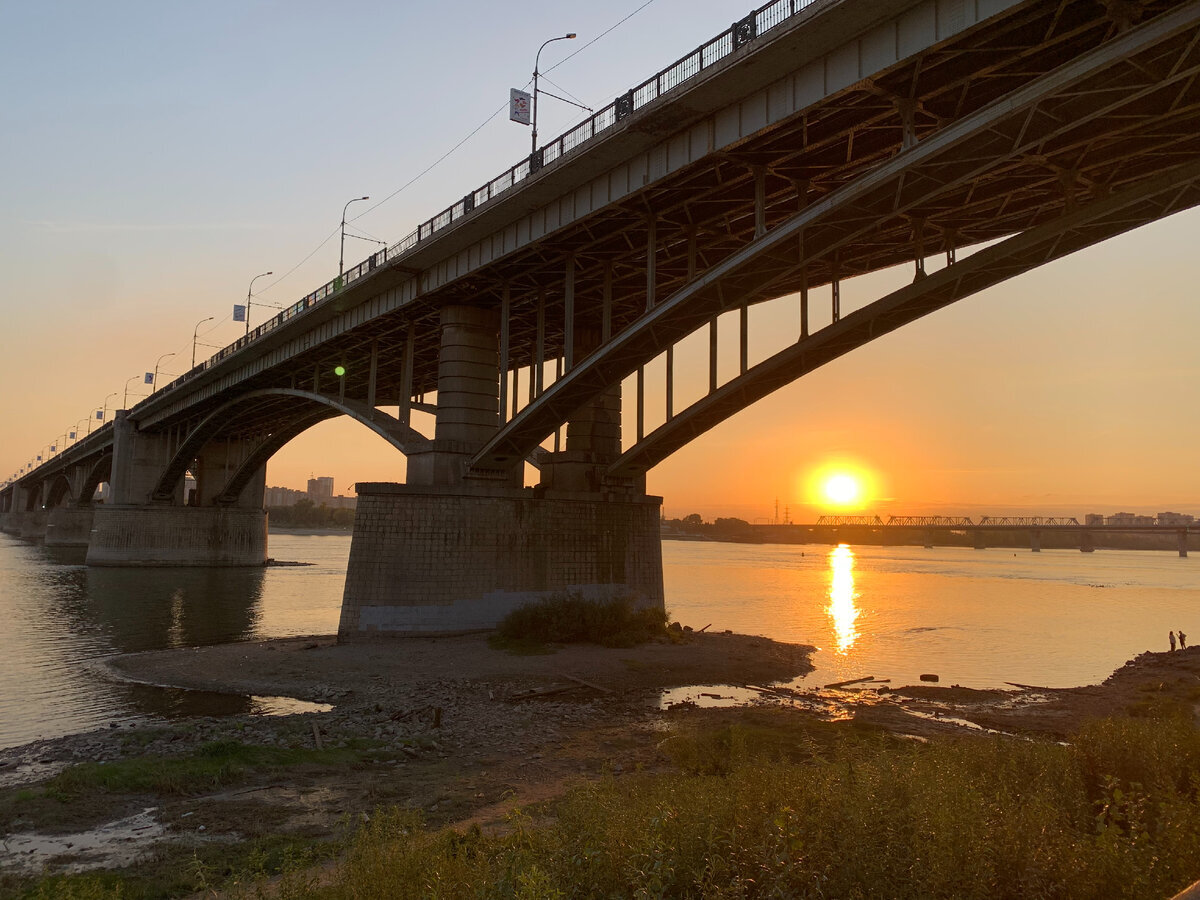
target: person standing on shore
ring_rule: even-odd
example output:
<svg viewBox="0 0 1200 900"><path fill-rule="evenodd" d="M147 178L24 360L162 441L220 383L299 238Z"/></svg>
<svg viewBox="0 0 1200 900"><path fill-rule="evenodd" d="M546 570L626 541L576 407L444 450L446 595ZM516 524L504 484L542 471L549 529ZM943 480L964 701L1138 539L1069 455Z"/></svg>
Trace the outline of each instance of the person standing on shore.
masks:
<svg viewBox="0 0 1200 900"><path fill-rule="evenodd" d="M1178 637L1180 649L1186 649L1186 635L1181 629L1178 633Z"/></svg>
<svg viewBox="0 0 1200 900"><path fill-rule="evenodd" d="M1169 635L1170 651L1174 652L1176 648L1176 639L1174 631L1169 631Z"/></svg>

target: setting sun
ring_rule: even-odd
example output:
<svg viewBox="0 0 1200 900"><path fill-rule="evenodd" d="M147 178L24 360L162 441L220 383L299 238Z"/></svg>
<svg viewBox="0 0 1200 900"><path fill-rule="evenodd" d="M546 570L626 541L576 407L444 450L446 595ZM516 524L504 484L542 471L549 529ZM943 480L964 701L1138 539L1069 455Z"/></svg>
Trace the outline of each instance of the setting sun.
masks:
<svg viewBox="0 0 1200 900"><path fill-rule="evenodd" d="M875 475L855 460L840 459L831 461L809 472L806 478L806 495L809 503L819 508L830 510L845 511L861 509L875 499L876 493Z"/></svg>
<svg viewBox="0 0 1200 900"><path fill-rule="evenodd" d="M846 506L853 505L860 500L862 493L862 486L859 480L851 474L839 473L830 476L825 481L822 488L823 496L829 503L840 506Z"/></svg>

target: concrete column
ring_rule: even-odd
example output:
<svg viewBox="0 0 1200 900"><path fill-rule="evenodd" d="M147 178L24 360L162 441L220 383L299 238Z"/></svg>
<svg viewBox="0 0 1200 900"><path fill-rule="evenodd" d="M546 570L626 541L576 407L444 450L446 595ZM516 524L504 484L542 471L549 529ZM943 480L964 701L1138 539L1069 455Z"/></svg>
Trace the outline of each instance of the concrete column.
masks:
<svg viewBox="0 0 1200 900"><path fill-rule="evenodd" d="M113 424L113 461L110 479L110 503L120 505L149 503L158 481L171 459L168 436L140 432L129 418L127 410L117 410Z"/></svg>
<svg viewBox="0 0 1200 900"><path fill-rule="evenodd" d="M980 530L976 529L973 535L973 548L979 550L986 549L986 541L984 533Z"/></svg>
<svg viewBox="0 0 1200 900"><path fill-rule="evenodd" d="M498 403L499 394L498 317L494 311L465 306L449 306L442 309L435 436L430 450L410 456L408 462L408 484L449 485L461 483L466 477L466 462L495 432L499 424Z"/></svg>
<svg viewBox="0 0 1200 900"><path fill-rule="evenodd" d="M1080 535L1080 552L1094 552L1095 548L1094 536L1092 532L1088 531L1083 531Z"/></svg>
<svg viewBox="0 0 1200 900"><path fill-rule="evenodd" d="M622 411L621 385L618 381L568 419L565 451L550 455L542 467L540 483L546 489L595 492L602 490L604 473L608 466L621 455L622 447L621 415ZM581 359L601 344L601 330L579 328L576 333L575 359Z"/></svg>
<svg viewBox="0 0 1200 900"><path fill-rule="evenodd" d="M1041 538L1040 531L1035 529L1030 531L1031 552L1041 552Z"/></svg>
<svg viewBox="0 0 1200 900"><path fill-rule="evenodd" d="M1188 533L1186 529L1180 529L1177 533L1177 543L1179 556L1185 558L1188 556Z"/></svg>
<svg viewBox="0 0 1200 900"><path fill-rule="evenodd" d="M240 465L257 447L253 442L236 440L215 440L201 449L192 468L196 481L196 494L189 505L200 506L216 506L226 487ZM220 504L247 509L263 509L265 497L265 463L234 502Z"/></svg>

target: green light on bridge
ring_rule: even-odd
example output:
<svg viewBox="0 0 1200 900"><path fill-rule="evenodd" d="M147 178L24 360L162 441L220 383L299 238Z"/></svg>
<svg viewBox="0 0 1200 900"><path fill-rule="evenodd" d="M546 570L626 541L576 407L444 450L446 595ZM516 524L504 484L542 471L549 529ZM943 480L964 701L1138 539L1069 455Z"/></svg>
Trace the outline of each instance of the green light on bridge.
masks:
<svg viewBox="0 0 1200 900"><path fill-rule="evenodd" d="M334 368L334 372L339 378L345 376L346 372L346 367L339 365Z"/></svg>

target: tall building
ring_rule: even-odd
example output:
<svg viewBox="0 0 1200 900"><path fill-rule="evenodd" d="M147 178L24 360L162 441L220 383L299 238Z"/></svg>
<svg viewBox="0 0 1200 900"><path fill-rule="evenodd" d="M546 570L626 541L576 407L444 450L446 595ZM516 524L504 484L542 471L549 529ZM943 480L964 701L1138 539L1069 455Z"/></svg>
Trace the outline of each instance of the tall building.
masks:
<svg viewBox="0 0 1200 900"><path fill-rule="evenodd" d="M334 479L329 476L308 479L307 490L308 498L315 504L319 505L323 502L327 502L333 497L334 483Z"/></svg>

